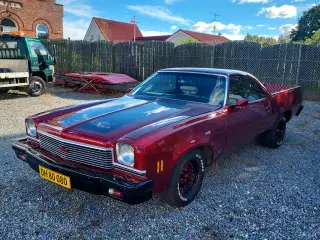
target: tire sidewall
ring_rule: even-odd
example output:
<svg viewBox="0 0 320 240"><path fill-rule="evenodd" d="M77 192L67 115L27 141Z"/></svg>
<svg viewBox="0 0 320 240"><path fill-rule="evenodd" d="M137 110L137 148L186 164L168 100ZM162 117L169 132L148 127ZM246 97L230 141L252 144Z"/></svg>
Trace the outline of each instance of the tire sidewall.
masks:
<svg viewBox="0 0 320 240"><path fill-rule="evenodd" d="M277 124L275 126L273 133L273 137L274 145L275 147L279 147L283 144L286 132L286 119L283 115L277 122ZM284 125L284 133L282 141L279 143L277 139L277 130L280 123L281 125L282 121Z"/></svg>
<svg viewBox="0 0 320 240"><path fill-rule="evenodd" d="M32 76L30 81L29 88L28 92L30 96L36 97L40 96L46 91L46 87L45 82L42 78L36 76ZM31 84L36 81L40 83L42 87L41 91L40 91L36 93L33 92L31 88Z"/></svg>
<svg viewBox="0 0 320 240"><path fill-rule="evenodd" d="M174 170L174 171L170 185L175 188L174 194L174 198L179 202L180 202L179 206L184 206L188 204L194 200L198 194L201 188L204 176L205 164L205 160L203 155L201 151L193 151L185 156L179 161ZM182 196L182 195L179 190L179 183L182 170L184 166L189 160L196 160L196 162L200 170L196 184L192 190L192 192L186 196Z"/></svg>

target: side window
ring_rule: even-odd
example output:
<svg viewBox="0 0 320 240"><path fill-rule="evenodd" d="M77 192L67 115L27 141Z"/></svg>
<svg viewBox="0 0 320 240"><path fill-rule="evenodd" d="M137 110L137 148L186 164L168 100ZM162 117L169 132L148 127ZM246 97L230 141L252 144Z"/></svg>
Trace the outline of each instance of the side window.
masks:
<svg viewBox="0 0 320 240"><path fill-rule="evenodd" d="M265 95L263 91L260 87L252 78L245 76L244 79L249 89L249 90L248 94L246 98L247 98L249 102L252 102L260 99L265 98Z"/></svg>
<svg viewBox="0 0 320 240"><path fill-rule="evenodd" d="M46 49L41 42L30 42L30 47L33 54L45 56L49 54L48 53Z"/></svg>
<svg viewBox="0 0 320 240"><path fill-rule="evenodd" d="M265 95L261 88L249 77L245 76L238 75L234 76L230 76L230 83L229 96L228 105L235 105L237 100L240 99L246 98L250 102L252 102L261 99L265 97Z"/></svg>
<svg viewBox="0 0 320 240"><path fill-rule="evenodd" d="M17 49L18 47L18 42L16 41L5 41L1 40L0 43L0 49Z"/></svg>
<svg viewBox="0 0 320 240"><path fill-rule="evenodd" d="M29 43L31 51L32 54L37 55L39 62L40 63L46 60L48 60L48 52L47 50L41 42L30 41Z"/></svg>

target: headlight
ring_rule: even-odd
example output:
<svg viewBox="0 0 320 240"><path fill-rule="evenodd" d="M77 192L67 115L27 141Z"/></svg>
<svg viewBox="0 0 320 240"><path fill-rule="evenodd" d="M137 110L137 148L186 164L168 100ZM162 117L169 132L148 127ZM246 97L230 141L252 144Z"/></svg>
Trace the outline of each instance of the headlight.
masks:
<svg viewBox="0 0 320 240"><path fill-rule="evenodd" d="M31 119L27 119L26 122L26 126L27 134L32 137L36 137L37 133L37 132L36 126L33 120Z"/></svg>
<svg viewBox="0 0 320 240"><path fill-rule="evenodd" d="M116 148L117 152L117 156L118 162L124 165L132 167L134 166L134 150L130 145L122 143L117 143Z"/></svg>

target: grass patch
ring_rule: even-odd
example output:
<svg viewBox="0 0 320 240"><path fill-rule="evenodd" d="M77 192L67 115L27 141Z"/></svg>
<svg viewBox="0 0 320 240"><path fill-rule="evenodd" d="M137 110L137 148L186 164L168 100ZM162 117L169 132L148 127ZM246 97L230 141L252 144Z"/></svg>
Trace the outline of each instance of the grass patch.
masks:
<svg viewBox="0 0 320 240"><path fill-rule="evenodd" d="M301 123L296 123L296 126L300 128L305 128L303 129L309 128L309 124L306 122L299 122Z"/></svg>

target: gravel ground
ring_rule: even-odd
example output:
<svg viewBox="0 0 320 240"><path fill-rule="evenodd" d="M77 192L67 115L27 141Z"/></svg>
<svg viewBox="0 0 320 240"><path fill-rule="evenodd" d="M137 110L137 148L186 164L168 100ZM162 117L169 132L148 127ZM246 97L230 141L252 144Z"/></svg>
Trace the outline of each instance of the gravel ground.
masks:
<svg viewBox="0 0 320 240"><path fill-rule="evenodd" d="M280 149L272 150L253 144L240 150L220 160L217 165L207 170L201 193L195 201L183 209L172 208L161 202L156 195L151 201L135 206L131 206L108 197L91 195L77 190L69 191L42 179L24 163L16 159L10 144L24 135L24 117L53 108L77 103L91 99L103 98L107 96L81 94L59 89L53 91L53 95L45 95L39 98L31 98L26 96L6 95L0 97L0 125L0 233L1 239L320 239L320 176L320 104L316 102L305 102L305 109L300 117L294 119L289 123L285 143Z"/></svg>

